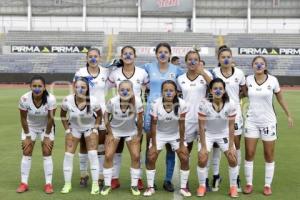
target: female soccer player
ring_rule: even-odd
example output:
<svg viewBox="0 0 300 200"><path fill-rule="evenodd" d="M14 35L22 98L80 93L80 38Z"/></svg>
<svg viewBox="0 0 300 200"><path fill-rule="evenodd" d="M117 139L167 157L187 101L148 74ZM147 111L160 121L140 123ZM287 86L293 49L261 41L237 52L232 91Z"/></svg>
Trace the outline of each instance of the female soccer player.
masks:
<svg viewBox="0 0 300 200"><path fill-rule="evenodd" d="M90 48L87 53L87 62L86 67L80 68L75 74L73 82L75 81L77 77L84 77L88 80L90 92L91 100L95 100L97 102L91 102L94 103L100 104L102 112L106 111L105 110L106 82L109 74L109 70L99 65L101 57L99 49L95 48ZM88 156L84 136L82 136L80 142L80 151L79 155L80 167L80 187L86 187L89 178L88 173ZM103 122L99 128L98 135L99 139L98 150L98 158L100 167L99 172L99 186L102 187L103 185L103 173L104 151L104 143L106 132L105 127Z"/></svg>
<svg viewBox="0 0 300 200"><path fill-rule="evenodd" d="M267 63L265 58L261 56L256 56L252 62L252 67L254 71L254 74L247 77L246 81L248 89L249 107L247 114L245 130L245 148L246 152L245 157L245 175L247 184L244 189L244 194L250 194L253 190L252 182L253 178L253 162L255 155L257 143L259 138L261 139L263 143L265 163L265 183L263 193L265 195L272 195L271 186L274 173L275 162L274 161L274 156L275 142L277 138L277 129L276 131L277 121L273 106L273 95L274 93L277 99L288 118L288 123L289 127L293 127L293 120L289 111L288 112L287 104L284 100L277 78L267 73Z"/></svg>
<svg viewBox="0 0 300 200"><path fill-rule="evenodd" d="M46 86L45 79L41 76L33 76L30 82L30 87L31 91L27 92L20 98L19 105L20 115L21 119L22 131L21 135L22 143L23 155L21 163L21 182L19 186L16 191L20 193L26 192L29 188L28 187L28 180L31 167L31 160L32 154L36 139L40 137L42 144L42 150L44 162L44 171L46 183L44 187L45 193L49 194L53 193L52 178L53 171L52 150L54 143L54 118L56 107L56 98L46 90Z"/></svg>
<svg viewBox="0 0 300 200"><path fill-rule="evenodd" d="M167 43L161 43L156 46L155 51L157 61L150 63L145 64L143 67L149 75L149 81L150 79L149 86L150 92L147 98L147 102L146 111L144 118L144 129L147 134L147 147L150 139L150 134L151 120L150 111L151 105L155 99L161 97L161 87L162 83L166 80L173 80L175 83L178 76L184 74L183 70L170 63L169 62L171 55L171 46ZM168 143L166 146L167 151L166 158L166 175L164 181L164 186L163 184L164 189L170 192L174 192L174 187L171 182L173 174L175 163L175 152L171 148L171 147Z"/></svg>
<svg viewBox="0 0 300 200"><path fill-rule="evenodd" d="M105 180L105 185L101 191L101 195L107 195L111 190L111 184L113 169L113 159L120 140L122 138L125 140L131 157L131 166L130 170L131 176L131 190L133 195L140 195L140 192L137 186L140 175L140 142L142 134L143 118L143 106L142 102L139 97L135 97L133 89L133 83L128 80L124 80L119 83L118 91L118 95L110 100L107 105L107 109L105 113L105 123L108 133L106 137L105 148L104 176Z"/></svg>
<svg viewBox="0 0 300 200"><path fill-rule="evenodd" d="M154 184L155 172L156 174L155 166L158 156L160 152L166 144L169 144L171 147L177 154L181 163L180 178L181 189L180 190L181 195L188 197L192 195L187 187L186 188L189 174L189 160L188 151L186 147L185 138L185 116L187 111L187 107L184 100L177 97L177 87L175 82L171 80L167 80L163 82L161 87L162 97L160 97L153 102L151 110L151 141L149 147L148 156L148 160L146 166L147 181L148 187L146 191L144 192L144 196L151 196L155 193Z"/></svg>
<svg viewBox="0 0 300 200"><path fill-rule="evenodd" d="M120 83L124 80L131 80L133 87L134 95L142 100L142 89L148 84L149 80L147 72L143 69L135 66L136 50L131 46L124 46L121 50L121 61L124 65L120 68L118 68L110 73L108 80L108 87L114 87L119 88ZM124 146L124 139L121 139L120 141L114 157L114 163L112 181L111 188L114 189L120 187L119 176L121 164L121 157ZM143 190L143 185L140 174L138 185L139 190ZM142 137L141 140L142 143Z"/></svg>
<svg viewBox="0 0 300 200"><path fill-rule="evenodd" d="M99 176L99 164L97 155L98 139L98 130L101 122L102 114L100 104L96 104L94 100L90 97L90 93L89 84L86 78L81 77L77 77L74 84L75 94L72 94L64 98L61 108L60 116L65 130L65 153L63 166L64 174L65 184L60 193L69 193L72 189L71 185L71 181L73 168L73 159L76 149L81 137L84 136L87 147L89 160L90 160L90 167L93 184L92 185L91 194L99 194L98 178ZM93 114L96 113L96 116Z"/></svg>
<svg viewBox="0 0 300 200"><path fill-rule="evenodd" d="M231 49L224 45L219 48L218 55L218 59L220 67L214 68L212 74L216 77L221 78L225 82L226 86L226 92L228 93L229 97L235 104L237 108L237 115L235 119L235 135L234 140L236 149L238 165L238 172L241 164L241 156L240 143L243 126L243 120L240 103L240 89L246 95L246 89L245 76L242 70L236 67L233 67L233 62ZM219 191L219 184L221 180L219 173L219 167L220 163L221 153L219 148L213 148L213 154L212 158L213 164L213 180L212 191ZM240 181L239 174L237 180L238 187L238 191L241 192Z"/></svg>
<svg viewBox="0 0 300 200"><path fill-rule="evenodd" d="M211 82L212 76L209 71L205 70L200 64L201 59L199 53L196 51L190 51L185 55L185 60L188 70L185 74L179 76L177 80L178 90L182 92L183 98L187 104L189 111L186 116L185 125L185 135L188 146L189 153L191 152L193 145L193 141L197 139L198 135L198 117L199 99L205 98L208 84Z"/></svg>
<svg viewBox="0 0 300 200"><path fill-rule="evenodd" d="M238 172L236 156L236 151L234 145L234 127L236 112L236 106L234 102L229 101L225 86L225 82L221 78L216 78L211 81L209 85L209 91L212 96L208 99L210 101L204 100L200 102L199 111L199 125L200 141L198 144L198 152L199 150L198 159L198 166L197 170L199 182L199 187L197 190L197 196L204 196L206 192L206 188L205 183L208 171L207 170L208 152L210 152L212 148L214 143L217 143L227 158L229 166L229 170L230 190L229 195L232 197L238 197L237 186L237 180L236 182Z"/></svg>

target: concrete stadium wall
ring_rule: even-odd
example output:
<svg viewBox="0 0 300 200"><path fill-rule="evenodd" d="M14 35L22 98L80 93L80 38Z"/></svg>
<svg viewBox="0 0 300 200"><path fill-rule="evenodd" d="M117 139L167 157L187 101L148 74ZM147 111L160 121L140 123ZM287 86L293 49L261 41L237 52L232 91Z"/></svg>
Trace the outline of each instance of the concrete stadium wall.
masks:
<svg viewBox="0 0 300 200"><path fill-rule="evenodd" d="M28 83L30 79L33 75L42 75L46 80L47 84L54 83L59 85L62 84L68 84L72 82L74 75L74 73L54 73L56 74L50 73L41 74L27 73L0 73L0 84L7 84L24 83ZM280 85L291 86L297 85L298 87L300 84L300 77L298 76L275 76L278 78Z"/></svg>

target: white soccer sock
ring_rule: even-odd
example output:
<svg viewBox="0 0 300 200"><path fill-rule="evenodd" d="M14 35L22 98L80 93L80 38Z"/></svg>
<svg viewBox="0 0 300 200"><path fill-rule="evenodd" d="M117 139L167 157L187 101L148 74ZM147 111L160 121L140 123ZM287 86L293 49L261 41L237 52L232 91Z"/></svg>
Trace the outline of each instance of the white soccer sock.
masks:
<svg viewBox="0 0 300 200"><path fill-rule="evenodd" d="M31 167L31 156L24 156L23 154L21 162L21 182L27 184L28 184L28 179Z"/></svg>
<svg viewBox="0 0 300 200"><path fill-rule="evenodd" d="M64 160L63 163L63 167L65 183L71 183L72 174L73 168L73 160L74 154L67 152L65 152Z"/></svg>
<svg viewBox="0 0 300 200"><path fill-rule="evenodd" d="M205 186L206 182L206 177L207 179L208 175L207 167L202 168L198 166L197 167L197 174L198 176L199 186Z"/></svg>
<svg viewBox="0 0 300 200"><path fill-rule="evenodd" d="M136 169L132 168L130 168L131 180L131 186L137 186L139 177L140 177L140 168Z"/></svg>
<svg viewBox="0 0 300 200"><path fill-rule="evenodd" d="M153 188L154 186L154 182L156 170L146 170L147 182L148 188Z"/></svg>
<svg viewBox="0 0 300 200"><path fill-rule="evenodd" d="M112 178L113 168L103 168L103 172L104 178L105 186L111 186L111 182Z"/></svg>
<svg viewBox="0 0 300 200"><path fill-rule="evenodd" d="M239 148L238 150L236 150L237 162L238 172L238 176L239 174L241 163L241 151Z"/></svg>
<svg viewBox="0 0 300 200"><path fill-rule="evenodd" d="M53 165L52 156L45 156L43 157L44 159L43 163L44 167L44 172L46 184L52 184L53 169Z"/></svg>
<svg viewBox="0 0 300 200"><path fill-rule="evenodd" d="M186 188L187 186L187 184L189 176L190 171L188 170L180 170L180 180L181 188Z"/></svg>
<svg viewBox="0 0 300 200"><path fill-rule="evenodd" d="M89 152L88 150L88 155L90 163L90 169L93 183L94 182L98 182L99 174L99 164L97 152L96 150L90 150Z"/></svg>
<svg viewBox="0 0 300 200"><path fill-rule="evenodd" d="M104 145L102 144L100 145L98 145L98 154L99 170L99 178L101 177L102 179L103 173L103 168L105 155L104 154Z"/></svg>
<svg viewBox="0 0 300 200"><path fill-rule="evenodd" d="M266 162L265 165L265 186L271 187L271 184L273 179L275 167L275 162L269 163Z"/></svg>
<svg viewBox="0 0 300 200"><path fill-rule="evenodd" d="M233 167L230 167L229 165L229 173L230 187L233 186L237 186L237 180L238 172L238 168L237 166Z"/></svg>
<svg viewBox="0 0 300 200"><path fill-rule="evenodd" d="M244 168L245 174L246 184L248 185L252 185L253 177L253 163L255 162L251 161L246 161L245 159L244 164Z"/></svg>
<svg viewBox="0 0 300 200"><path fill-rule="evenodd" d="M82 177L86 177L88 174L88 154L86 154L78 153L79 157L80 165L80 176Z"/></svg>
<svg viewBox="0 0 300 200"><path fill-rule="evenodd" d="M121 165L122 155L121 153L115 153L113 160L113 171L112 178L114 179L118 179L119 177Z"/></svg>
<svg viewBox="0 0 300 200"><path fill-rule="evenodd" d="M219 169L221 157L221 152L220 148L213 148L212 160L213 166L213 175L219 175Z"/></svg>

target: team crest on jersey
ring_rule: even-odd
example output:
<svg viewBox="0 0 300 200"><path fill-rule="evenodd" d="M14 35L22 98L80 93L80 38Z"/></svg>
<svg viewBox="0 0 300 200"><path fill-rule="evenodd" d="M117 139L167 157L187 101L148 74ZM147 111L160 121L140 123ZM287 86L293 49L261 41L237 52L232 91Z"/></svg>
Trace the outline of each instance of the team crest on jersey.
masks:
<svg viewBox="0 0 300 200"><path fill-rule="evenodd" d="M202 84L205 84L203 80L200 80L201 85Z"/></svg>
<svg viewBox="0 0 300 200"><path fill-rule="evenodd" d="M139 83L140 85L141 81L139 79L136 81L138 85Z"/></svg>
<svg viewBox="0 0 300 200"><path fill-rule="evenodd" d="M106 80L103 76L101 79L104 83Z"/></svg>
<svg viewBox="0 0 300 200"><path fill-rule="evenodd" d="M239 79L238 81L238 78L235 78L235 82L238 83Z"/></svg>
<svg viewBox="0 0 300 200"><path fill-rule="evenodd" d="M182 81L181 84L185 84L185 81Z"/></svg>
<svg viewBox="0 0 300 200"><path fill-rule="evenodd" d="M270 85L268 85L267 88L269 90L271 90L272 89Z"/></svg>
<svg viewBox="0 0 300 200"><path fill-rule="evenodd" d="M252 87L252 84L249 84L249 87Z"/></svg>
<svg viewBox="0 0 300 200"><path fill-rule="evenodd" d="M117 81L121 81L120 77L119 79L118 77Z"/></svg>
<svg viewBox="0 0 300 200"><path fill-rule="evenodd" d="M170 73L169 76L169 78L174 79L176 77L175 74L176 73Z"/></svg>

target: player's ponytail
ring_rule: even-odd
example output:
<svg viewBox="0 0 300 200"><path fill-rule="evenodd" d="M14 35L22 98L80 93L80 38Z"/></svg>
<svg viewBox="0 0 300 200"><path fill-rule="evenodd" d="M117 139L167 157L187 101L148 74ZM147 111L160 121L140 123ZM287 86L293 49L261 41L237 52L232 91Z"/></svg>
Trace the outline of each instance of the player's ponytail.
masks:
<svg viewBox="0 0 300 200"><path fill-rule="evenodd" d="M46 82L44 78L45 77L43 77L39 75L36 75L32 77L30 81L30 83L31 85L33 81L38 80L42 81L43 85L44 85L45 89L43 92L42 97L42 105L48 104L47 103L47 101L49 94L46 88Z"/></svg>
<svg viewBox="0 0 300 200"><path fill-rule="evenodd" d="M174 86L176 94L173 99L173 110L175 115L178 116L179 108L180 108L179 99L177 93L177 86L175 82L171 80L167 80L163 82L161 87L161 91L163 91L163 88L165 84L172 84ZM164 102L164 97L163 100Z"/></svg>

